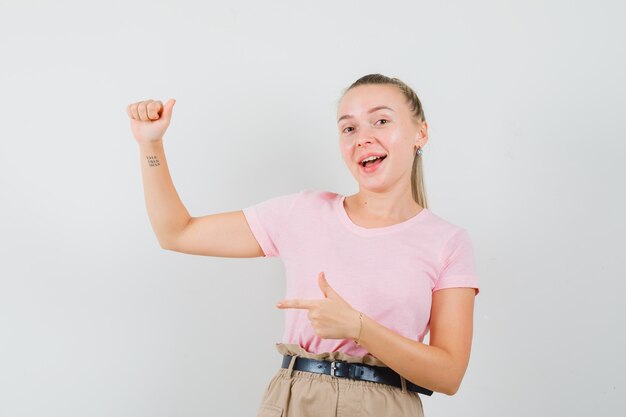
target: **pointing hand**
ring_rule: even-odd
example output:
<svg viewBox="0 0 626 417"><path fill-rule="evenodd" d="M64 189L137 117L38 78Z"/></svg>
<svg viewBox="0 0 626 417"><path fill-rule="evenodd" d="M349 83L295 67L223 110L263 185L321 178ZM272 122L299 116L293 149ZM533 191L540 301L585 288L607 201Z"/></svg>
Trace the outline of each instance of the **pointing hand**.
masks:
<svg viewBox="0 0 626 417"><path fill-rule="evenodd" d="M324 296L324 299L301 299L281 300L277 305L278 308L295 308L308 310L308 317L317 335L322 338L329 339L341 339L348 338L357 339L360 325L359 312L349 305L330 285L326 279L324 272L318 273L318 284Z"/></svg>

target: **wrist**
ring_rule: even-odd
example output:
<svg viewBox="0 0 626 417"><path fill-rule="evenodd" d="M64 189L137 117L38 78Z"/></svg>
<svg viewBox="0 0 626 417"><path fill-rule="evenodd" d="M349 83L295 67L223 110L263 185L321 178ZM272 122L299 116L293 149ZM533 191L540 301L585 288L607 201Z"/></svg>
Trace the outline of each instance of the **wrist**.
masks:
<svg viewBox="0 0 626 417"><path fill-rule="evenodd" d="M354 344L360 345L361 337L362 339L363 316L361 312L355 310L356 318L356 324L354 328L352 340L356 343Z"/></svg>
<svg viewBox="0 0 626 417"><path fill-rule="evenodd" d="M161 150L163 149L163 140L161 139L159 140L155 140L147 141L139 143L139 148L143 151L149 151L147 152Z"/></svg>

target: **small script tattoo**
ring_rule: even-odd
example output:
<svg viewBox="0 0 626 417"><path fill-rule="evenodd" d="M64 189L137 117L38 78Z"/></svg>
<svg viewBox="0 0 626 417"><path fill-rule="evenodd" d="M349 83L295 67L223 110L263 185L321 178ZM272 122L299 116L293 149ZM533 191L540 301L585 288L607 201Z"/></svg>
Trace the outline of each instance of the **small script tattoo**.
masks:
<svg viewBox="0 0 626 417"><path fill-rule="evenodd" d="M160 166L160 163L157 157L158 156L146 156L148 163L150 167Z"/></svg>

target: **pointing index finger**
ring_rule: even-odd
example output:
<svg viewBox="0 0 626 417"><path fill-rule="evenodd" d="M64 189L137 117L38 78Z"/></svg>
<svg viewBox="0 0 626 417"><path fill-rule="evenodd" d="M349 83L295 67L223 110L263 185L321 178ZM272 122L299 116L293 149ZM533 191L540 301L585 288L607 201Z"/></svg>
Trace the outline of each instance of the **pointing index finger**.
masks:
<svg viewBox="0 0 626 417"><path fill-rule="evenodd" d="M314 306L314 300L290 299L292 300L283 300L281 301L276 305L280 308L297 308L306 309L310 308Z"/></svg>

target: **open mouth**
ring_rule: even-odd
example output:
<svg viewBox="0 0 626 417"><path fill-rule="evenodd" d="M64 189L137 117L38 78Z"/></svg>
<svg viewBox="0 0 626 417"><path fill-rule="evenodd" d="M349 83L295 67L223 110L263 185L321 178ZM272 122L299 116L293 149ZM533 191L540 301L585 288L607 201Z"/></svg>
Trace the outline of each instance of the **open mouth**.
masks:
<svg viewBox="0 0 626 417"><path fill-rule="evenodd" d="M385 156L380 156L375 159L360 163L362 169L366 172L370 172L375 170L387 157L387 155L383 155Z"/></svg>
<svg viewBox="0 0 626 417"><path fill-rule="evenodd" d="M368 159L368 160L361 163L360 165L365 168L379 165L385 159L387 155L383 155L385 156L376 157L375 159Z"/></svg>

